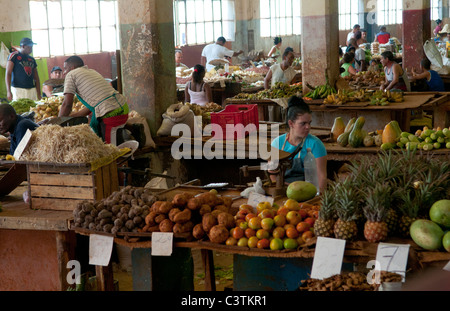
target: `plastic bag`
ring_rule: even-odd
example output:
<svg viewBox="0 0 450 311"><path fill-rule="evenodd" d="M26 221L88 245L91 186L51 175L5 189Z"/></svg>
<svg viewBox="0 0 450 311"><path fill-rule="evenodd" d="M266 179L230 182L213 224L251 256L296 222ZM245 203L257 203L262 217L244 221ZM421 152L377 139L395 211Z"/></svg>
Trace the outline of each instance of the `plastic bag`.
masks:
<svg viewBox="0 0 450 311"><path fill-rule="evenodd" d="M173 127L177 124L184 124L188 125L191 131L191 135L197 131L198 127L195 122L195 116L192 110L190 110L189 106L181 104L172 104L162 116L163 120L161 125L157 132L157 136L170 136Z"/></svg>
<svg viewBox="0 0 450 311"><path fill-rule="evenodd" d="M9 50L3 42L1 42L0 55L0 66L4 68L6 68L9 55Z"/></svg>
<svg viewBox="0 0 450 311"><path fill-rule="evenodd" d="M246 189L242 191L240 195L245 198L249 198L251 192L255 192L259 194L265 195L265 190L263 189L263 185L262 181L260 177L257 177L256 182L253 186Z"/></svg>
<svg viewBox="0 0 450 311"><path fill-rule="evenodd" d="M167 186L166 178L162 177L156 177L152 179L144 186L144 188L155 189L168 189L168 184ZM167 171L165 171L164 170L163 175L167 175Z"/></svg>

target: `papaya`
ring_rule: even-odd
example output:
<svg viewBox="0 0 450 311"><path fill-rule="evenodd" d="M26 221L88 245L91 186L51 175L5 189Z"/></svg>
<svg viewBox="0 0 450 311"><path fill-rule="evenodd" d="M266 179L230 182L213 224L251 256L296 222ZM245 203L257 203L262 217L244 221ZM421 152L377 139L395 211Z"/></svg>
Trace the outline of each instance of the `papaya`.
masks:
<svg viewBox="0 0 450 311"><path fill-rule="evenodd" d="M393 125L390 123L388 123L385 127L383 131L382 138L382 143L388 143L392 144L396 143L398 137L397 132Z"/></svg>
<svg viewBox="0 0 450 311"><path fill-rule="evenodd" d="M345 128L344 132L350 132L352 130L353 126L356 121L356 120L355 116L354 118L351 118L348 122Z"/></svg>
<svg viewBox="0 0 450 311"><path fill-rule="evenodd" d="M349 132L345 132L340 135L337 140L337 142L340 146L345 147L348 145L348 141L350 133L350 130Z"/></svg>
<svg viewBox="0 0 450 311"><path fill-rule="evenodd" d="M398 139L401 136L402 132L402 131L397 121L394 120L389 123L393 126L393 127L396 133Z"/></svg>
<svg viewBox="0 0 450 311"><path fill-rule="evenodd" d="M365 121L365 117L358 117L358 118L355 122L354 126L350 133L348 140L349 145L352 147L356 148L362 145L364 137L364 133L362 129L364 125Z"/></svg>
<svg viewBox="0 0 450 311"><path fill-rule="evenodd" d="M331 137L332 141L336 141L339 136L345 131L345 127L346 127L342 118L340 117L336 117L334 121L334 123L331 130Z"/></svg>

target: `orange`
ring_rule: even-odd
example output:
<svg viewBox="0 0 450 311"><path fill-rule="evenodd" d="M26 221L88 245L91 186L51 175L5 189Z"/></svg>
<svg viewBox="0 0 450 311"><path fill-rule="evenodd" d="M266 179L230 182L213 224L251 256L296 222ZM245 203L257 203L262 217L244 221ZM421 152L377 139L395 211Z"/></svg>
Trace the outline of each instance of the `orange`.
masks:
<svg viewBox="0 0 450 311"><path fill-rule="evenodd" d="M309 223L305 222L301 222L297 224L296 229L299 233L302 233L311 229L309 228L311 227Z"/></svg>
<svg viewBox="0 0 450 311"><path fill-rule="evenodd" d="M292 199L288 199L284 204L284 208L285 207L290 210L298 210L299 208L299 203L296 201Z"/></svg>
<svg viewBox="0 0 450 311"><path fill-rule="evenodd" d="M253 236L256 236L256 231L254 229L248 228L246 229L245 230L245 235L248 239L249 238Z"/></svg>
<svg viewBox="0 0 450 311"><path fill-rule="evenodd" d="M314 237L314 233L313 232L309 230L310 231L306 231L301 235L303 236L301 236L304 241L307 242L313 237Z"/></svg>
<svg viewBox="0 0 450 311"><path fill-rule="evenodd" d="M294 239L298 237L299 236L299 232L293 227L291 227L286 230L286 236L289 238Z"/></svg>

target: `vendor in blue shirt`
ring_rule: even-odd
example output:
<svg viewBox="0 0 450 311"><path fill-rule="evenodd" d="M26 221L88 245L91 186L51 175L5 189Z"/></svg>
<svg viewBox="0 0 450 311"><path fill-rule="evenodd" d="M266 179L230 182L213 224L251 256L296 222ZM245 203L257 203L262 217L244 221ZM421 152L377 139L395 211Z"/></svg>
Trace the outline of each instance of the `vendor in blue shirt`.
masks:
<svg viewBox="0 0 450 311"><path fill-rule="evenodd" d="M416 72L415 68L412 68L412 75L411 82L419 80L425 80L427 87L426 91L445 92L445 88L444 83L438 72L431 70L431 62L428 58L424 58L421 62L421 73Z"/></svg>
<svg viewBox="0 0 450 311"><path fill-rule="evenodd" d="M312 117L310 107L300 97L294 96L289 99L286 116L289 132L276 138L272 141L271 146L280 150L291 153L295 151L298 145L302 144L302 149L293 160L292 167L285 172L285 182L290 183L299 180L305 180L304 174L303 161L306 155L308 147L310 148L317 162L317 171L320 193L325 190L327 182L327 151L322 141L317 137L310 134L311 129Z"/></svg>
<svg viewBox="0 0 450 311"><path fill-rule="evenodd" d="M38 125L32 121L21 116L17 114L14 108L9 104L0 104L0 134L4 135L6 133L10 133L10 154L13 155L18 145L29 128L32 131L36 129Z"/></svg>

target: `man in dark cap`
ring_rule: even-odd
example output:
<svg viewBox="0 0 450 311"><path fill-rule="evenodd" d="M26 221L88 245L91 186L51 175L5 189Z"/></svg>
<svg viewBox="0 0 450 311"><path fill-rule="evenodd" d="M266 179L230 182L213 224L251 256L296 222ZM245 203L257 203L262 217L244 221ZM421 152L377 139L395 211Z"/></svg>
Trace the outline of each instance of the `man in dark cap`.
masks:
<svg viewBox="0 0 450 311"><path fill-rule="evenodd" d="M43 84L43 97L50 97L54 95L56 93L62 93L64 89L64 81L62 68L58 66L54 66L51 71L50 74L50 79L46 80Z"/></svg>
<svg viewBox="0 0 450 311"><path fill-rule="evenodd" d="M14 52L9 55L6 70L5 80L7 92L7 99L10 101L22 98L27 98L33 100L41 100L40 89L40 82L37 70L37 65L35 60L31 55L34 43L30 38L23 38L21 41L19 50Z"/></svg>

